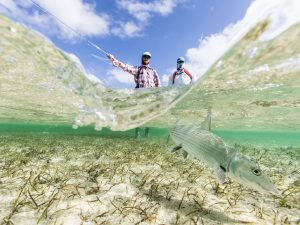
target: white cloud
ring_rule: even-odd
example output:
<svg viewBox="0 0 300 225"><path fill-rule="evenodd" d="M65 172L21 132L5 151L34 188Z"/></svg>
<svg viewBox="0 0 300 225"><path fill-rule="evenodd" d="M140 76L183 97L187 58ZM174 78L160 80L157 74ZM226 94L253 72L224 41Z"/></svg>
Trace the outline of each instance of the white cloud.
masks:
<svg viewBox="0 0 300 225"><path fill-rule="evenodd" d="M82 72L86 73L85 69L80 60L75 54L71 53L65 52L62 50L60 51L62 51L73 61L74 61L76 65Z"/></svg>
<svg viewBox="0 0 300 225"><path fill-rule="evenodd" d="M4 7L8 10L13 10L15 7L15 3L11 0L1 0L0 4L2 9L2 7Z"/></svg>
<svg viewBox="0 0 300 225"><path fill-rule="evenodd" d="M120 8L125 9L129 12L128 13L135 17L140 21L147 21L151 16L151 14L155 14L154 13L165 16L173 12L173 9L176 7L178 0L158 0L146 3L147 2L141 2L137 0L117 0L117 3Z"/></svg>
<svg viewBox="0 0 300 225"><path fill-rule="evenodd" d="M72 29L78 32L84 36L102 36L111 33L120 37L133 37L142 36L145 28L149 23L150 19L155 15L166 16L172 13L177 5L181 5L188 0L154 0L147 2L143 2L139 0L117 0L117 5L120 10L126 10L131 17L129 20L122 21L115 18L114 19L105 14L98 14L95 9L95 4L97 3L91 4L87 3L82 0L32 0L35 2L59 19L59 20L47 14L41 10L30 0L15 1L13 0L0 0L0 12L14 19L34 26L49 35L55 35L68 40L79 38L78 36ZM66 27L63 23L67 25Z"/></svg>
<svg viewBox="0 0 300 225"><path fill-rule="evenodd" d="M103 85L103 83L98 77L91 73L86 72L86 71L83 65L80 60L75 54L71 53L63 52L68 56L69 56L70 59L75 62L76 65L83 73L91 82L96 83Z"/></svg>
<svg viewBox="0 0 300 225"><path fill-rule="evenodd" d="M85 75L92 83L96 83L97 85L97 83L103 85L104 83L95 75L91 73L86 73Z"/></svg>
<svg viewBox="0 0 300 225"><path fill-rule="evenodd" d="M188 59L187 67L194 71L197 71L196 75L199 77L203 75L209 68L219 58L247 33L254 26L265 19L271 19L271 24L268 30L262 35L261 40L267 40L273 38L280 33L292 25L296 23L300 22L300 0L289 0L288 4L285 0L256 0L249 7L243 19L234 24L230 24L224 29L222 33L215 34L200 40L199 47L188 49L186 54Z"/></svg>
<svg viewBox="0 0 300 225"><path fill-rule="evenodd" d="M166 69L165 72L161 77L162 78L161 81L163 86L168 86L169 84L170 76L172 76L172 75L176 70L176 65L175 67L171 67Z"/></svg>
<svg viewBox="0 0 300 225"><path fill-rule="evenodd" d="M171 76L167 74L163 74L162 77L162 82L163 86L167 86L169 82L170 77Z"/></svg>
<svg viewBox="0 0 300 225"><path fill-rule="evenodd" d="M96 14L95 10L93 5L85 3L81 0L50 0L52 1L44 0L36 0L40 5L46 9L51 13L55 15L61 20L69 26L81 33L88 36L100 35L104 35L108 33L108 21L106 17L102 15L102 16ZM66 27L60 23L58 23L61 29L66 29ZM67 34L72 36L72 34L67 33Z"/></svg>
<svg viewBox="0 0 300 225"><path fill-rule="evenodd" d="M15 3L13 0L1 0L0 5L0 13L1 13L8 16L23 22L26 22L30 24L35 24L42 28L48 28L50 27L51 19L44 14L39 14L38 10L34 10L31 14L28 13L26 8L32 7L32 3L29 1L23 1Z"/></svg>
<svg viewBox="0 0 300 225"><path fill-rule="evenodd" d="M109 27L108 16L104 15L99 15L96 13L93 5L83 2L83 0L35 0L35 2L52 14L54 15L70 27L85 36L99 36L109 34ZM65 38L72 39L70 38L78 37L75 33L53 17L42 12L29 0L18 1L6 0L1 0L0 5L0 12L6 15L19 20L20 21L31 24L43 29L49 33L50 32L58 34Z"/></svg>
<svg viewBox="0 0 300 225"><path fill-rule="evenodd" d="M111 32L117 36L122 37L133 37L140 36L144 27L137 24L133 22L127 22L123 23L121 22L118 27L114 27Z"/></svg>
<svg viewBox="0 0 300 225"><path fill-rule="evenodd" d="M117 4L119 8L125 10L133 17L138 21L136 23L132 22L119 22L113 30L112 32L116 35L122 37L132 37L141 36L146 26L148 25L149 21L154 14L157 14L162 16L166 16L172 13L174 9L179 3L183 3L187 0L155 0L151 2L142 2L138 0L117 0Z"/></svg>
<svg viewBox="0 0 300 225"><path fill-rule="evenodd" d="M125 84L133 84L134 86L134 79L133 75L130 74L118 68L113 68L107 72L108 78L107 80L110 82L118 81L119 82Z"/></svg>

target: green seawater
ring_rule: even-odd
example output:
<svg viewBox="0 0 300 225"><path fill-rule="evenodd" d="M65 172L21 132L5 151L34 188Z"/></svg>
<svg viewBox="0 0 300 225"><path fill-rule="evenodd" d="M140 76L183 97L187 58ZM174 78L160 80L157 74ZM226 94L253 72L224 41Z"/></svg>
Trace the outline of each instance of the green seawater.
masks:
<svg viewBox="0 0 300 225"><path fill-rule="evenodd" d="M271 21L260 21L242 39L238 41L199 79L192 86L132 90L126 89L111 89L87 79L84 73L71 58L35 32L0 15L0 224L193 224L299 224L300 220L300 80L300 24L296 24L269 40L261 40L260 36L271 26ZM172 154L169 150L175 145L172 140L168 141L168 129L176 123L199 125L206 116L208 108L212 108L212 132L231 144L242 154L252 159L281 192L280 196L265 194L228 177L223 185L218 183L213 169L199 160L190 157L184 158L181 150ZM141 139L135 140L135 127L141 127ZM145 127L150 127L150 138L143 137Z"/></svg>
<svg viewBox="0 0 300 225"><path fill-rule="evenodd" d="M142 136L139 141L134 138L134 129L126 131L112 131L106 128L96 132L93 126L73 129L71 124L60 125L7 123L0 125L0 220L4 225L8 222L16 224L62 224L68 222L75 224L85 223L108 224L131 224L141 221L145 224L194 224L197 220L204 224L239 224L247 222L257 224L298 224L300 209L299 203L300 191L299 173L300 163L300 149L297 134L286 133L212 130L227 142L233 143L238 151L248 156L258 164L282 193L281 197L260 193L229 179L222 185L218 184L212 169L200 161L189 157L185 160L180 152L170 153L169 149L175 146L172 141L167 142L168 129L150 128L150 139ZM273 147L275 139L277 147ZM291 147L292 142L295 146Z"/></svg>
<svg viewBox="0 0 300 225"><path fill-rule="evenodd" d="M93 126L81 127L77 129L72 129L72 124L56 125L21 123L2 123L0 126L0 135L62 135L93 136L117 138L119 137L131 139L135 137L135 129L131 129L126 131L112 131L108 128L104 128L100 131L96 131ZM282 147L286 148L295 147L300 147L300 132L286 131L275 131L235 130L221 130L215 129L211 132L221 137L226 141L232 144L238 144L249 145L257 147ZM159 140L167 140L169 132L169 129L165 128L150 127L150 132L149 139L152 140L158 139ZM142 127L141 132L141 138L146 139L144 136L144 130Z"/></svg>

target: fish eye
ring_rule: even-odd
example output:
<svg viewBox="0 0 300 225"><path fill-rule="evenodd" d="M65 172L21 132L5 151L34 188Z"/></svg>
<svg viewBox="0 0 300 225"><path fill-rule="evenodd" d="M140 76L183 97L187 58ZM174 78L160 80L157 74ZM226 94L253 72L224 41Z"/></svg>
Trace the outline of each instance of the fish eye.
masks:
<svg viewBox="0 0 300 225"><path fill-rule="evenodd" d="M258 168L252 168L252 173L257 176L260 176L261 174L261 170Z"/></svg>

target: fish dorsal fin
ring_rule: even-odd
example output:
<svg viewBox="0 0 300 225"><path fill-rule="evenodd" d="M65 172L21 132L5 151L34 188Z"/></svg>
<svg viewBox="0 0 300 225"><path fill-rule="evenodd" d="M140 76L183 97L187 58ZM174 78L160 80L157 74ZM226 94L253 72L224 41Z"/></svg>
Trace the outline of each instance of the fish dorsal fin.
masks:
<svg viewBox="0 0 300 225"><path fill-rule="evenodd" d="M202 121L200 125L201 129L203 129L209 131L211 131L211 113L212 115L211 111L211 107L209 107L208 110L207 115L203 122Z"/></svg>
<svg viewBox="0 0 300 225"><path fill-rule="evenodd" d="M187 131L185 132L190 132L202 130L209 131L210 133L211 129L211 107L209 107L208 110L206 118L200 123L195 123L187 125L183 125L180 120L177 120L173 128L171 129L179 129L183 132L185 130Z"/></svg>

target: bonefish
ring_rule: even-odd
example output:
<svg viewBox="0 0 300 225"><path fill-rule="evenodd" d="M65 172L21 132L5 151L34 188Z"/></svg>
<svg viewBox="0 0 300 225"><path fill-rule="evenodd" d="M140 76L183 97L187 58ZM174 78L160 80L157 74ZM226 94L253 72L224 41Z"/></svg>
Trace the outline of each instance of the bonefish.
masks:
<svg viewBox="0 0 300 225"><path fill-rule="evenodd" d="M176 125L170 129L170 136L175 142L177 146L173 148L172 153L182 148L183 148L184 157L187 157L188 154L195 158L199 159L214 170L218 181L220 184L224 183L227 176L239 183L255 190L265 192L271 193L275 195L280 195L280 193L267 176L263 172L257 164L253 162L250 158L244 155L232 146L226 143L219 137L210 132L211 111L210 110L205 121L200 124L186 125Z"/></svg>

